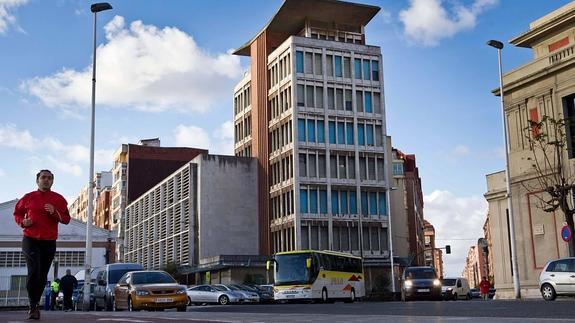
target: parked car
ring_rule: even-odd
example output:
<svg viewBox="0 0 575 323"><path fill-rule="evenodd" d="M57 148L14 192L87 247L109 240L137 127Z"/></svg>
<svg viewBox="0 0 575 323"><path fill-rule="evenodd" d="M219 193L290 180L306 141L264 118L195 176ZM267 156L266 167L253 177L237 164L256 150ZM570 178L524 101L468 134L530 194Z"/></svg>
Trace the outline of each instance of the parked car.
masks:
<svg viewBox="0 0 575 323"><path fill-rule="evenodd" d="M228 285L221 284L216 285L218 286L222 286L229 289L229 290L241 293L243 296L243 302L247 302L258 303L260 300L259 294L256 291L250 290L244 286L237 284L226 284Z"/></svg>
<svg viewBox="0 0 575 323"><path fill-rule="evenodd" d="M257 285L240 285L243 286L248 290L256 292L259 296L260 298L260 302L265 303L274 302L274 297L273 286L265 285L267 286Z"/></svg>
<svg viewBox="0 0 575 323"><path fill-rule="evenodd" d="M442 286L442 295L444 300L457 300L461 299L470 300L471 298L471 293L468 282L466 278L458 277L453 278L444 278L441 280Z"/></svg>
<svg viewBox="0 0 575 323"><path fill-rule="evenodd" d="M188 304L201 305L205 303L214 303L222 305L227 305L233 303L238 303L242 301L243 296L239 293L235 292L219 286L205 285L199 285L187 289Z"/></svg>
<svg viewBox="0 0 575 323"><path fill-rule="evenodd" d="M114 310L119 310L126 309L130 311L137 311L143 309L151 310L176 308L178 312L185 312L188 301L185 286L178 284L174 278L165 271L132 271L125 274L118 282L113 293L113 302Z"/></svg>
<svg viewBox="0 0 575 323"><path fill-rule="evenodd" d="M479 290L475 288L471 289L470 288L470 293L472 298L481 298L481 295Z"/></svg>
<svg viewBox="0 0 575 323"><path fill-rule="evenodd" d="M575 258L571 257L572 258L564 258L548 262L543 269L539 277L539 285L542 297L546 300L549 301L555 300L558 295L575 295Z"/></svg>
<svg viewBox="0 0 575 323"><path fill-rule="evenodd" d="M82 311L84 307L84 296L83 283L81 287L80 284L77 289L74 290L75 296L73 294L72 299L74 310L78 311ZM90 310L96 310L95 305L95 301L94 292L96 284L94 283L90 283L90 304L89 306Z"/></svg>
<svg viewBox="0 0 575 323"><path fill-rule="evenodd" d="M436 300L441 300L442 286L440 281L434 268L427 266L420 266L416 267L410 267L406 268L402 276L401 289L401 295L402 301L406 301L420 299L422 298Z"/></svg>
<svg viewBox="0 0 575 323"><path fill-rule="evenodd" d="M116 284L124 274L130 271L137 271L145 269L140 264L130 263L115 263L113 264L109 264L98 268L94 271L96 279L96 286L94 292L96 310L103 309L110 311L113 309L113 290Z"/></svg>

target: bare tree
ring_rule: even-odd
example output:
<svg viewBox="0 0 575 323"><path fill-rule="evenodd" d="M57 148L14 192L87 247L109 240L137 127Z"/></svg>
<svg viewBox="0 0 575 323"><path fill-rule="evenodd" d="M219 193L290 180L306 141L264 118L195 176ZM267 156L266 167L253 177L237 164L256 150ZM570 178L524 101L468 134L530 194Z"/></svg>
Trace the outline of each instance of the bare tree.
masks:
<svg viewBox="0 0 575 323"><path fill-rule="evenodd" d="M542 195L534 194L539 201L538 205L544 212L554 212L558 210L562 211L565 221L572 231L574 230L574 221L575 207L573 200L575 193L575 179L565 157L568 142L567 131L567 127L572 123L567 119L556 119L544 115L540 121L529 120L529 126L525 128L525 136L532 152L532 156L527 158L531 163L536 176L535 180L536 182L535 187L529 187L523 185L529 192L542 191L546 193ZM569 246L569 252L570 256L575 256L575 239L571 239Z"/></svg>

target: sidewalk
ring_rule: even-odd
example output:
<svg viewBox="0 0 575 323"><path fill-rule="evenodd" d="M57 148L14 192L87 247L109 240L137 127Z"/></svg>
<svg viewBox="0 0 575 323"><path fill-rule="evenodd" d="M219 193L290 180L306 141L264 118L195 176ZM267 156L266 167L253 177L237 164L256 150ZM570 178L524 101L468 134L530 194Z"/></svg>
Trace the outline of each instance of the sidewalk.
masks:
<svg viewBox="0 0 575 323"><path fill-rule="evenodd" d="M120 313L116 312L83 312L41 311L41 321L31 320L27 320L27 311L0 311L0 322L13 323L28 322L26 323L35 322L73 323L104 322L121 322L144 323L173 323L177 321L196 322L200 323L205 322L223 322L219 320L211 320L193 319L192 317L178 317L176 320L174 317L162 319L156 316L161 316L161 312L152 313L157 317L151 317L145 312L139 312L135 313L127 312ZM193 313L188 313L192 316Z"/></svg>

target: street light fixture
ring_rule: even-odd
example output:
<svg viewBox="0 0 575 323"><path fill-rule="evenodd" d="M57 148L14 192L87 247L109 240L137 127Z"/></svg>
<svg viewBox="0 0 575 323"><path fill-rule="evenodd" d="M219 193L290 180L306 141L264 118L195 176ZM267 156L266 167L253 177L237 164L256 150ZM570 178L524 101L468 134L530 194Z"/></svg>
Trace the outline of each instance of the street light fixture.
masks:
<svg viewBox="0 0 575 323"><path fill-rule="evenodd" d="M103 2L105 3L96 3L91 5L91 10L94 14L93 35L93 51L92 82L91 115L91 130L90 153L90 160L88 186L88 201L86 231L85 264L85 270L83 310L85 311L89 311L90 306L90 281L91 283L90 271L92 260L92 233L93 211L93 193L94 183L93 179L94 173L94 152L95 130L95 100L96 78L96 39L97 13L106 10L112 9L112 7L109 3Z"/></svg>
<svg viewBox="0 0 575 323"><path fill-rule="evenodd" d="M513 281L515 297L517 299L521 298L519 275L517 260L517 254L515 236L515 229L513 212L511 188L510 181L511 183L509 165L509 136L507 128L507 119L505 114L502 66L501 51L504 46L502 42L495 40L489 40L486 45L496 48L498 53L498 58L500 89L500 96L501 110L503 122L503 128L505 143L506 169L506 179L507 199L509 220L510 232L511 258L513 273Z"/></svg>

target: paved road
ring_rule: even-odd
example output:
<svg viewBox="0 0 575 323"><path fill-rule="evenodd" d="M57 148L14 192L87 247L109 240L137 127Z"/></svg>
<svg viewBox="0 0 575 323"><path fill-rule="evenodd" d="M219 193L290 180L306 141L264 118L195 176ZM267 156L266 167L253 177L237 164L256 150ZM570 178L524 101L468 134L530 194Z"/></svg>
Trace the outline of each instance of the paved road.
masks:
<svg viewBox="0 0 575 323"><path fill-rule="evenodd" d="M534 301L505 301L411 302L407 303L395 302L382 302L346 304L342 303L328 304L280 304L258 305L202 306L191 306L186 313L172 311L158 312L92 312L88 313L76 312L42 312L42 322L74 323L79 322L109 322L158 323L179 321L190 322L325 322L329 323L350 322L392 322L396 323L443 322L458 322L469 321L490 323L497 322L575 322L575 302L571 298L554 302ZM25 322L25 312L20 311L0 312L0 322Z"/></svg>

